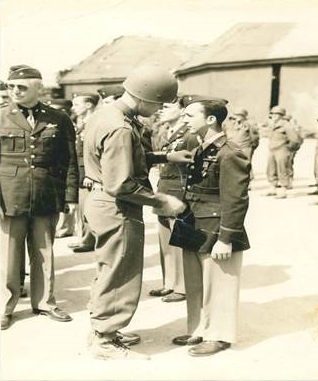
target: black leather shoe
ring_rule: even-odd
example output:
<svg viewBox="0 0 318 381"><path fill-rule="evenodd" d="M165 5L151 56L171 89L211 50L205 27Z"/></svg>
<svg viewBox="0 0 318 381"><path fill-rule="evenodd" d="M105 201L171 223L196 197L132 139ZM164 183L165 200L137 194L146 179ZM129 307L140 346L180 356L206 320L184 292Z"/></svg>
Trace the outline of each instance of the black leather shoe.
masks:
<svg viewBox="0 0 318 381"><path fill-rule="evenodd" d="M162 300L164 302L177 302L184 301L186 299L186 295L185 294L173 292L168 295L163 297Z"/></svg>
<svg viewBox="0 0 318 381"><path fill-rule="evenodd" d="M203 342L188 350L188 353L192 356L207 356L212 355L224 350L228 349L231 345L231 344L226 342L220 341L203 341Z"/></svg>
<svg viewBox="0 0 318 381"><path fill-rule="evenodd" d="M318 187L315 191L307 193L309 194L307 195L318 195Z"/></svg>
<svg viewBox="0 0 318 381"><path fill-rule="evenodd" d="M90 246L87 246L85 245L80 244L76 246L72 249L74 253L88 252L93 251L94 251L94 247Z"/></svg>
<svg viewBox="0 0 318 381"><path fill-rule="evenodd" d="M61 322L67 322L73 320L70 315L66 313L67 312L61 310L57 307L55 307L50 310L45 310L33 309L33 313L40 315L45 315L54 320Z"/></svg>
<svg viewBox="0 0 318 381"><path fill-rule="evenodd" d="M129 346L138 344L139 343L141 339L139 335L134 333L124 333L117 331L116 333L116 337L122 344L127 345Z"/></svg>
<svg viewBox="0 0 318 381"><path fill-rule="evenodd" d="M182 346L189 345L195 345L200 344L203 340L203 338L198 336L184 335L182 336L178 336L174 338L173 338L172 342L173 344Z"/></svg>
<svg viewBox="0 0 318 381"><path fill-rule="evenodd" d="M11 326L12 322L12 315L3 315L1 318L1 330L5 330L9 328Z"/></svg>
<svg viewBox="0 0 318 381"><path fill-rule="evenodd" d="M155 289L150 291L149 294L151 296L156 296L160 297L161 296L165 296L172 293L174 291L171 289L162 288L160 289Z"/></svg>

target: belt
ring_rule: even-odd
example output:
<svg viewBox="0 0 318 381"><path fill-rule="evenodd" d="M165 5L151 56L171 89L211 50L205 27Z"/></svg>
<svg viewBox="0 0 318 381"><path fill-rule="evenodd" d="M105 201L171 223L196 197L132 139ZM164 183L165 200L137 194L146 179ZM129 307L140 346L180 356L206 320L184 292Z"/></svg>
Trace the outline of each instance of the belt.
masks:
<svg viewBox="0 0 318 381"><path fill-rule="evenodd" d="M210 202L220 203L220 199L219 195L211 194L206 194L190 192L187 191L185 195L185 199L188 201L193 201Z"/></svg>
<svg viewBox="0 0 318 381"><path fill-rule="evenodd" d="M104 189L102 184L97 182L93 182L93 184L91 188L92 191L96 190L103 191Z"/></svg>

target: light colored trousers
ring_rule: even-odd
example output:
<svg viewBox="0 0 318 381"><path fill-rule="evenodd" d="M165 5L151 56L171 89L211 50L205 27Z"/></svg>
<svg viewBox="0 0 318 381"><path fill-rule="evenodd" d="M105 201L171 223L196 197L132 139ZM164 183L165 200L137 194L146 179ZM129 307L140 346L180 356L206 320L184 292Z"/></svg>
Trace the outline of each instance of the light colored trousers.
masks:
<svg viewBox="0 0 318 381"><path fill-rule="evenodd" d="M242 265L242 251L232 253L231 258L226 260L213 260L210 254L201 254L185 250L184 253L184 267L185 283L187 299L187 312L188 334L195 336L201 336L204 340L221 341L232 343L236 341L238 318L238 311L240 280L240 276Z"/></svg>
<svg viewBox="0 0 318 381"><path fill-rule="evenodd" d="M58 218L58 214L53 214L46 216L39 216L33 217L25 216L5 217L0 221L1 231L1 287L2 291L1 306L1 313L4 315L11 315L19 299L20 293L20 272L21 264L25 256L25 239L27 243L30 262L30 287L31 307L37 309L48 310L56 305L55 299L53 294L54 282L54 271L53 246L56 226Z"/></svg>

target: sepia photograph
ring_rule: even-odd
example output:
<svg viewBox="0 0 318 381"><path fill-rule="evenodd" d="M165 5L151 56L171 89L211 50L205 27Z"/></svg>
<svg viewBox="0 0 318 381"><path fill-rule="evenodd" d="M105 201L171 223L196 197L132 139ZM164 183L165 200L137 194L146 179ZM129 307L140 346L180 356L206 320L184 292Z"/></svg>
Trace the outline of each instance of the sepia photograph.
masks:
<svg viewBox="0 0 318 381"><path fill-rule="evenodd" d="M0 0L0 276L1 288L0 381L318 381L318 0Z"/></svg>

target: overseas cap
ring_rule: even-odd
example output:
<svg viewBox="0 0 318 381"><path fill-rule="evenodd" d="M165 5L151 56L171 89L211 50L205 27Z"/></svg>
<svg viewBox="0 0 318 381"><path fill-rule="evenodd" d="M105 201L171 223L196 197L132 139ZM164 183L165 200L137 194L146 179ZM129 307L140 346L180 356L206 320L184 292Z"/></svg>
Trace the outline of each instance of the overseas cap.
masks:
<svg viewBox="0 0 318 381"><path fill-rule="evenodd" d="M40 72L36 69L26 65L17 65L10 67L9 71L8 80L25 79L29 79L33 78L42 79L42 76Z"/></svg>
<svg viewBox="0 0 318 381"><path fill-rule="evenodd" d="M98 94L102 97L102 99L106 98L110 96L119 97L124 93L124 89L122 85L117 85L111 84L106 86L105 86L97 90Z"/></svg>
<svg viewBox="0 0 318 381"><path fill-rule="evenodd" d="M182 96L184 107L187 107L189 104L202 101L219 101L223 103L224 103L225 106L228 102L226 99L215 97L203 95L193 94L187 94L189 95L184 95Z"/></svg>
<svg viewBox="0 0 318 381"><path fill-rule="evenodd" d="M235 115L240 115L244 117L245 119L248 115L248 111L245 109L238 108L240 109L235 109L233 113Z"/></svg>

